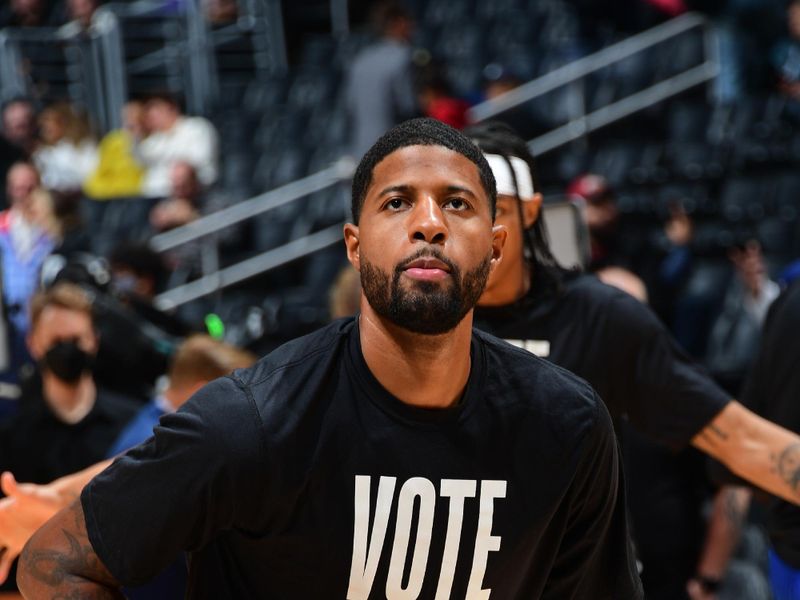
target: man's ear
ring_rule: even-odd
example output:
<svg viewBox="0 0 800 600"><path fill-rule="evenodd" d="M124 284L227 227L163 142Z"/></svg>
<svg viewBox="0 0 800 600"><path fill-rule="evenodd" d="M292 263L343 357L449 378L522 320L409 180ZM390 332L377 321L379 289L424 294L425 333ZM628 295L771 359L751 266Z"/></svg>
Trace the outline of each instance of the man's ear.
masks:
<svg viewBox="0 0 800 600"><path fill-rule="evenodd" d="M532 199L522 202L523 229L529 229L538 219L540 214L543 197L541 193L535 193Z"/></svg>
<svg viewBox="0 0 800 600"><path fill-rule="evenodd" d="M355 269L360 272L360 249L359 230L358 226L351 223L346 223L343 230L346 249L348 259Z"/></svg>
<svg viewBox="0 0 800 600"><path fill-rule="evenodd" d="M507 228L503 225L494 225L492 229L492 254L491 265L492 271L502 260L503 254L503 250L508 234Z"/></svg>

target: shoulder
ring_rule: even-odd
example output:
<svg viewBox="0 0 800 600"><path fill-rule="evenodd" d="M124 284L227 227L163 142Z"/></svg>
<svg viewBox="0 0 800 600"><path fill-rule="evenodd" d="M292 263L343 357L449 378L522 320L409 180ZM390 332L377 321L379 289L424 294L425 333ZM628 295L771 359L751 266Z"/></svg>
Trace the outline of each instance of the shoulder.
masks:
<svg viewBox="0 0 800 600"><path fill-rule="evenodd" d="M593 428L600 417L599 413L604 410L602 402L590 384L570 371L481 331L474 330L473 334L483 347L487 372L487 396L494 403L502 405L517 414L529 413L549 419L552 426L561 430L569 437L573 438L586 428Z"/></svg>
<svg viewBox="0 0 800 600"><path fill-rule="evenodd" d="M256 364L249 368L236 370L230 377L241 387L253 387L262 385L270 380L287 375L299 374L319 368L320 364L329 361L332 355L337 355L351 331L354 323L354 317L349 317L334 322L314 332L287 342L259 360Z"/></svg>

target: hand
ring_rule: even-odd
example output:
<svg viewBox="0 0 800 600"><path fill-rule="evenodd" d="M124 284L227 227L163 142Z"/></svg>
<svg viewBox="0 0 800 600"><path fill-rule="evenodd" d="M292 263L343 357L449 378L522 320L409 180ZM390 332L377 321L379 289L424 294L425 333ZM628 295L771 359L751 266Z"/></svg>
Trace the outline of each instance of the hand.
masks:
<svg viewBox="0 0 800 600"><path fill-rule="evenodd" d="M0 487L7 497L0 500L0 546L2 554L0 556L0 583L5 582L13 562L21 552L25 544L35 531L63 507L64 503L60 494L48 485L24 484L17 483L12 473L4 472L0 477Z"/></svg>

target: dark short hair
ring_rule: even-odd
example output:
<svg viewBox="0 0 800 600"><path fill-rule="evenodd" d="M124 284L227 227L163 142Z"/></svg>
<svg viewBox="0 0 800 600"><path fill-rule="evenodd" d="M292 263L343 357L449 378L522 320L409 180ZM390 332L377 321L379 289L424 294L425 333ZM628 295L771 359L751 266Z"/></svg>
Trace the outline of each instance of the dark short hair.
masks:
<svg viewBox="0 0 800 600"><path fill-rule="evenodd" d="M361 160L353 176L351 210L354 223L358 223L368 188L371 182L374 169L386 156L402 148L416 145L444 147L460 154L475 164L478 170L481 183L489 199L492 221L495 217L496 199L496 183L490 167L482 153L470 140L457 130L437 120L428 118L418 118L406 121L394 127L387 132L369 149Z"/></svg>

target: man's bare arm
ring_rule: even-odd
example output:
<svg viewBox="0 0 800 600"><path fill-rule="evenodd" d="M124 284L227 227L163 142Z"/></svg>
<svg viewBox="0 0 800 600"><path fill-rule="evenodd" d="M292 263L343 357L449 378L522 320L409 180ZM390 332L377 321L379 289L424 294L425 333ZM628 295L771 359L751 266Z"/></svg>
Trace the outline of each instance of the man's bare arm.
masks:
<svg viewBox="0 0 800 600"><path fill-rule="evenodd" d="M692 440L693 445L722 463L735 474L766 491L796 505L800 505L800 436L755 414L736 401L732 401L698 434Z"/></svg>
<svg viewBox="0 0 800 600"><path fill-rule="evenodd" d="M119 585L100 560L89 541L80 498L57 514L35 533L23 550L18 567L17 582L23 597L27 599L57 598L64 599L120 599L125 598L119 590Z"/></svg>

